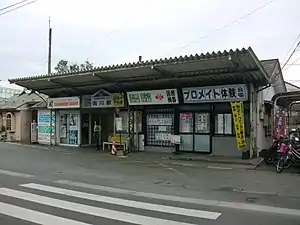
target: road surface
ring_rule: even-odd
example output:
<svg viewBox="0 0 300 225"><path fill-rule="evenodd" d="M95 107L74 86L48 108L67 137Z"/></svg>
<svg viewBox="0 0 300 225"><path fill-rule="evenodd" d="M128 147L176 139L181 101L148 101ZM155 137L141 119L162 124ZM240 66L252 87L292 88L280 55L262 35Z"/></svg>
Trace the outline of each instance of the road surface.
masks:
<svg viewBox="0 0 300 225"><path fill-rule="evenodd" d="M2 143L0 143L0 218L1 224L10 225L24 225L43 224L48 225L123 224L161 225L186 225L197 224L206 225L275 224L300 225L300 193L293 192L299 185L299 174L279 174L263 171L256 172L244 170L240 168L227 170L218 168L216 166L203 168L172 164L165 161L152 161L140 163L130 159L119 159L106 154L100 154L91 152L53 151ZM276 181L278 186L273 187Z"/></svg>

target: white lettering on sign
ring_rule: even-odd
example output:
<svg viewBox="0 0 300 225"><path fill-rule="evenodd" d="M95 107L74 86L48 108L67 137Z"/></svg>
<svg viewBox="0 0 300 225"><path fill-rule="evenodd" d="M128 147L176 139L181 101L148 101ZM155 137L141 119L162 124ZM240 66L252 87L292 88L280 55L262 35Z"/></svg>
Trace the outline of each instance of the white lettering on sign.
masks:
<svg viewBox="0 0 300 225"><path fill-rule="evenodd" d="M244 101L248 100L248 95L246 86L243 84L240 84L236 85L228 85L220 86L202 87L184 88L182 89L183 93L184 101L186 103L209 102L214 101Z"/></svg>

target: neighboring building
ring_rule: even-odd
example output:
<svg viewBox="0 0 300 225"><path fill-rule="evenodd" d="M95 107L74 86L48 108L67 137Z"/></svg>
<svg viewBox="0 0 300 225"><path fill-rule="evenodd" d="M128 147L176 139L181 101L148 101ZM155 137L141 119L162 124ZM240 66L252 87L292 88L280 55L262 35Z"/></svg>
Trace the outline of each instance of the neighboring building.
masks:
<svg viewBox="0 0 300 225"><path fill-rule="evenodd" d="M287 92L300 91L300 87L289 82L285 82L285 87L286 85Z"/></svg>
<svg viewBox="0 0 300 225"><path fill-rule="evenodd" d="M135 145L139 150L138 134L144 134L145 151L161 151L170 152L174 145L170 139L174 134L180 136L181 143L176 147L179 151L232 156L241 156L248 152L256 154L263 148L262 144L266 139L264 128L270 123L265 104L266 92L261 89L271 83L271 90L272 94L286 91L278 60L271 60L259 61L250 47L249 49L235 50L171 58L97 68L87 71L81 71L74 73L54 74L13 79L9 81L25 88L49 95L48 110L39 111L43 120L38 123L48 128L48 133L44 140L48 142L50 137L54 138L53 143L61 145L79 146L94 143L93 126L101 125L101 141L107 141L108 133L117 132L129 135L131 141L135 138ZM243 102L243 112L244 124L239 121L236 127L233 120L241 115L232 114L232 102ZM238 149L237 142L244 145L244 134L246 143L244 148ZM54 126L49 136L49 125Z"/></svg>
<svg viewBox="0 0 300 225"><path fill-rule="evenodd" d="M257 108L258 106L257 125L257 151L259 152L264 149L268 148L272 142L274 119L272 115L273 105L272 98L275 94L287 92L287 90L281 69L279 59L270 59L268 60L264 60L260 61L265 70L270 78L269 85L262 89L257 93L258 95Z"/></svg>
<svg viewBox="0 0 300 225"><path fill-rule="evenodd" d="M27 93L23 92L18 95L15 95L6 99L0 101L0 117L1 115L0 124L2 130L6 130L8 134L8 141L17 141L26 142L26 143L30 142L30 125L32 121L37 121L36 113L31 107L42 101L41 97L33 93ZM47 97L44 95L40 95L44 98Z"/></svg>
<svg viewBox="0 0 300 225"><path fill-rule="evenodd" d="M22 90L11 88L1 87L0 85L0 98L9 98L13 96L14 95L19 94L23 91Z"/></svg>

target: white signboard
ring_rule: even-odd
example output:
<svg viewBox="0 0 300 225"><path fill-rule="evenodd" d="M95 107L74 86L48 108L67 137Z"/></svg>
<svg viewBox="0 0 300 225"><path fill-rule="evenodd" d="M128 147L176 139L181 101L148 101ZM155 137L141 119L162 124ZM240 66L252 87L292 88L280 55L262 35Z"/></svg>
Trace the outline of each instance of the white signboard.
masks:
<svg viewBox="0 0 300 225"><path fill-rule="evenodd" d="M115 121L116 131L119 132L123 130L122 121L122 117L119 117L115 118Z"/></svg>
<svg viewBox="0 0 300 225"><path fill-rule="evenodd" d="M127 92L127 96L129 105L160 105L173 104L177 104L179 103L177 89L164 89L162 90L157 90L143 91Z"/></svg>
<svg viewBox="0 0 300 225"><path fill-rule="evenodd" d="M63 109L70 108L80 108L80 98L78 97L62 97L60 98L49 98L48 100L48 104L47 108L50 109L58 109L65 108Z"/></svg>
<svg viewBox="0 0 300 225"><path fill-rule="evenodd" d="M52 116L52 121L51 119L51 115L50 110L39 110L38 113L38 142L41 144L50 144L50 139L52 136L52 140L55 136L55 115L53 111ZM52 129L51 126L51 121L52 123Z"/></svg>
<svg viewBox="0 0 300 225"><path fill-rule="evenodd" d="M235 85L211 86L209 87L200 87L184 88L182 89L184 101L184 103L190 103L211 102L222 102L227 101L225 102L234 101L247 101L248 99L248 92L245 84L237 84Z"/></svg>

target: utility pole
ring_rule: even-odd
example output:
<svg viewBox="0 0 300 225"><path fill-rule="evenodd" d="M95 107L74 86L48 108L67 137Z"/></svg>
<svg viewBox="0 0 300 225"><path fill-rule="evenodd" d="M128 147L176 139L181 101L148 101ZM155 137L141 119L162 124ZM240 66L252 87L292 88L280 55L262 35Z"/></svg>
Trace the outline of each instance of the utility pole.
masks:
<svg viewBox="0 0 300 225"><path fill-rule="evenodd" d="M51 57L52 41L52 34L51 21L49 16L49 37L48 52L48 74L52 73L51 72Z"/></svg>

